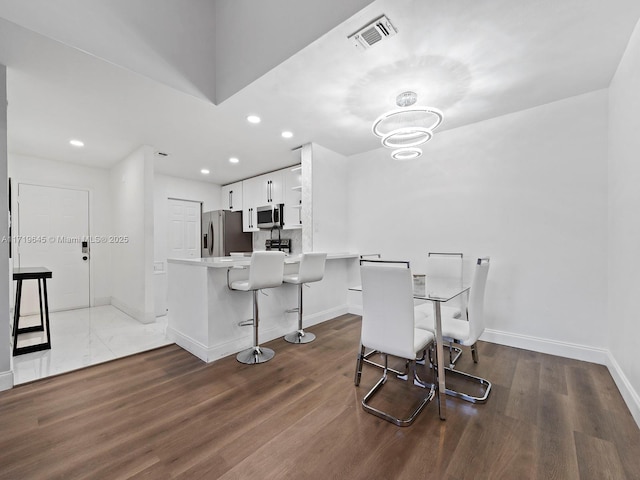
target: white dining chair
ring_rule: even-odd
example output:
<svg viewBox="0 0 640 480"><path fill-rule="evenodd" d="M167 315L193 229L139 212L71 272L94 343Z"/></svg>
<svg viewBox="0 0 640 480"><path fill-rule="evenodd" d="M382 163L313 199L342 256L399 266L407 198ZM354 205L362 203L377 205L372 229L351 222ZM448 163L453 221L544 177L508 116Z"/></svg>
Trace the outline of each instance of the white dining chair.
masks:
<svg viewBox="0 0 640 480"><path fill-rule="evenodd" d="M434 345L434 337L431 332L415 328L412 275L408 262L386 262L361 260L361 274L363 307L360 350L357 358L355 380L356 387L360 384L365 348L370 348L384 354L384 366L382 376L361 401L364 410L398 426L406 426L411 425L419 413L434 397L437 383L434 379L426 395L414 411L407 417L402 419L372 406L369 402L387 381L388 371L388 354L410 361L413 383L423 388L428 387L418 376L416 370L416 359L425 355L426 350Z"/></svg>
<svg viewBox="0 0 640 480"><path fill-rule="evenodd" d="M399 265L405 265L410 268L410 263L407 261L399 261L383 259L380 253L374 253L372 254L360 254L360 266L364 263L372 264L376 264L380 266L389 266L393 267ZM368 364L379 368L384 369L385 365L378 363L372 359L380 353L374 349L370 349L368 352L366 351L362 358L362 361ZM398 370L387 366L387 370L395 374L400 378L404 379L408 379L408 372L409 362L407 362L403 371ZM414 311L415 318L421 320L428 315L424 311L416 308ZM421 362L425 361L421 358Z"/></svg>
<svg viewBox="0 0 640 480"><path fill-rule="evenodd" d="M489 257L477 259L469 292L469 299L467 313L469 321L442 314L441 323L443 340L470 347L474 363L478 363L477 341L484 331L484 300L486 283L490 262ZM484 391L482 395L478 396L447 389L447 394L462 398L473 403L482 403L486 401L491 389L491 383L485 379L457 370L450 366L445 368L448 374L464 376L466 379L482 385ZM420 317L416 319L416 328L432 332L435 331L432 315L431 317Z"/></svg>
<svg viewBox="0 0 640 480"><path fill-rule="evenodd" d="M451 252L428 252L427 256L426 271L426 275L427 279L431 276L453 278L459 279L461 286L463 279L463 253ZM441 308L443 314L457 318L463 317L464 305L443 305ZM428 316L432 316L433 312L433 307L431 301L427 301L415 307L418 311L423 313ZM460 297L460 301L464 300Z"/></svg>
<svg viewBox="0 0 640 480"><path fill-rule="evenodd" d="M287 311L288 312L298 312L298 329L294 332L287 334L284 338L287 342L297 344L303 344L311 342L317 337L312 333L304 331L302 326L303 312L303 286L309 283L323 280L327 253L303 253L301 256L297 273L284 275L283 282L298 285L298 307Z"/></svg>
<svg viewBox="0 0 640 480"><path fill-rule="evenodd" d="M248 279L229 281L229 269L227 273L227 279L228 287L232 290L253 291L253 319L240 323L240 325L253 325L253 346L238 353L236 358L240 363L249 364L257 364L266 362L273 358L275 354L273 350L259 345L258 336L259 324L258 291L267 288L279 287L283 282L285 253L280 251L254 251L251 257Z"/></svg>
<svg viewBox="0 0 640 480"><path fill-rule="evenodd" d="M427 256L426 271L426 277L442 277L458 279L461 287L463 280L463 253L457 252L428 252ZM449 317L467 319L466 314L466 295L462 295L446 304L440 306L442 315ZM424 301L415 307L417 315L422 316L431 317L430 322L433 322L433 304L429 301ZM449 364L452 368L462 355L462 349L449 342L446 346L449 353Z"/></svg>

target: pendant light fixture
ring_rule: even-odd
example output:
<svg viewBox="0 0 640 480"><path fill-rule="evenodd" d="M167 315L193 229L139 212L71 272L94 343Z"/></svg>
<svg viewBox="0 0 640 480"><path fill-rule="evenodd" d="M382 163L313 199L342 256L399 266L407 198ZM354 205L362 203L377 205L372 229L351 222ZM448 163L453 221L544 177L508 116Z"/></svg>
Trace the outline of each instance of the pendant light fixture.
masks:
<svg viewBox="0 0 640 480"><path fill-rule="evenodd" d="M422 150L416 147L429 141L433 136L433 130L441 124L443 119L443 114L438 108L423 106L416 106L417 96L415 92L408 91L400 94L396 97L396 103L400 108L389 111L378 117L375 121L372 128L373 133L382 139L382 145L393 150L391 157L396 160L407 160L417 158L422 155Z"/></svg>

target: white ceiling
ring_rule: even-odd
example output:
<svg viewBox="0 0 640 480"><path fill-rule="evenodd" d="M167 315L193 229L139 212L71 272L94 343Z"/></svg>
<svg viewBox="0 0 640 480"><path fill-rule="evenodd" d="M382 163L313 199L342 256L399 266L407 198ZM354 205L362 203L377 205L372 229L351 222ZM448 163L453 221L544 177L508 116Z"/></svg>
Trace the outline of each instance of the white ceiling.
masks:
<svg viewBox="0 0 640 480"><path fill-rule="evenodd" d="M252 65L272 47L272 60L287 51L301 49L273 68L265 61L238 82L266 73L217 105L209 100L216 90L208 81L218 64L200 65L192 59L211 55L212 49L200 46L211 38L204 21L210 0L195 1L202 9L178 16L177 10L150 11L168 35L188 35L193 21L194 36L181 40L184 49L200 44L190 59L181 59L179 49L165 39L162 45L174 51L147 54L149 28L137 15L124 33L117 29L121 22L96 22L96 11L82 10L55 35L59 42L36 32L45 12L26 12L16 6L27 2L0 0L0 62L8 65L8 128L9 152L108 168L144 143L171 155L157 160L156 170L164 173L222 184L291 164L290 148L312 141L348 156L379 147L379 140L370 133L371 122L382 112L394 107L395 94L410 88L419 94L419 103L439 107L446 115L440 130L453 128L608 86L640 14L638 0L507 0L438 2L431 0L376 0L310 44L304 26L320 15L284 16L277 27L283 32L292 31L292 46L283 44L281 34L273 45L254 31L254 49L246 42L236 52L229 37L215 39L219 47L227 42L226 58L233 52ZM398 34L361 53L346 37L384 12L398 29ZM68 46L83 39L68 32L83 22L84 14L103 27L82 50ZM260 125L249 125L245 118L250 113L257 113L264 119ZM98 37L121 53L120 57L99 48ZM77 150L67 144L70 138L81 138L87 146ZM316 36L327 30L328 16L315 25ZM282 129L291 129L296 136L288 141L279 137ZM227 163L230 155L241 158L238 166ZM146 26L137 37L135 26L141 22ZM202 167L212 171L206 179L199 172ZM123 6L122 0L102 3ZM337 12L347 18L349 10ZM250 1L241 1L245 10ZM177 18L174 25L166 18Z"/></svg>

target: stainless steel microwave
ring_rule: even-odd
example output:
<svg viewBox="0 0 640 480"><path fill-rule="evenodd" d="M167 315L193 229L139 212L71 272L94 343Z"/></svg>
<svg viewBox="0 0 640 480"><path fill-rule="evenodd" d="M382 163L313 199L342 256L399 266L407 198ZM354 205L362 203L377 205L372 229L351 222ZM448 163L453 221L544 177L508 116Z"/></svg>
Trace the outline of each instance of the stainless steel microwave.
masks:
<svg viewBox="0 0 640 480"><path fill-rule="evenodd" d="M275 205L271 205L259 207L257 209L257 228L264 229L281 228L283 225L283 204L277 204Z"/></svg>

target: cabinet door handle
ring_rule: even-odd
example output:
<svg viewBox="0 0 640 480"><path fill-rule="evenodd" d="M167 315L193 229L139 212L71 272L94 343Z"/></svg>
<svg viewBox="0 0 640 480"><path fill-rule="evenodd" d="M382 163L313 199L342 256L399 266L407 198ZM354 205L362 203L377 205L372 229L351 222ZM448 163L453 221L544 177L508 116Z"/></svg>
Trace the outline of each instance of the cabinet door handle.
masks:
<svg viewBox="0 0 640 480"><path fill-rule="evenodd" d="M233 209L233 191L229 191L229 209Z"/></svg>

